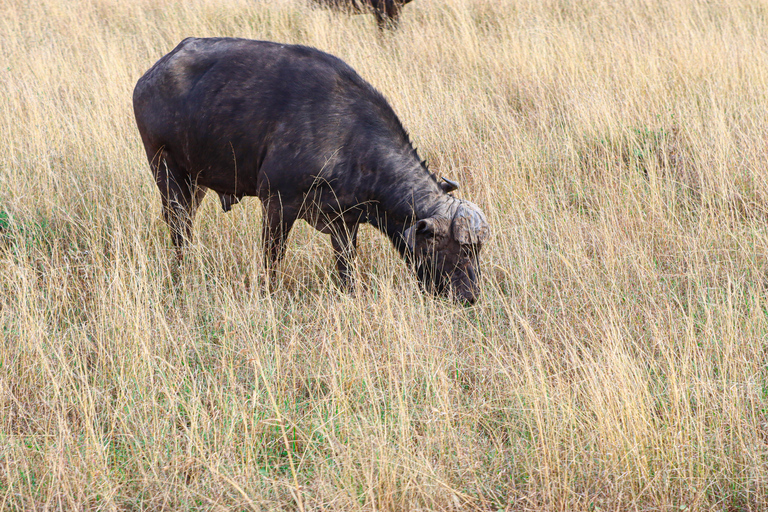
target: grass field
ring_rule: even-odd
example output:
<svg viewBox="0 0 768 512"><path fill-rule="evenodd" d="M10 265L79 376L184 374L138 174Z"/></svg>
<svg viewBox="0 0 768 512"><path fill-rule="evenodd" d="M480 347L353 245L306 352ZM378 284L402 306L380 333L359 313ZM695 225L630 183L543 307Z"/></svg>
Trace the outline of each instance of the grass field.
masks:
<svg viewBox="0 0 768 512"><path fill-rule="evenodd" d="M379 35L372 16L352 16L311 8L300 0L3 0L0 10L0 507L4 510L666 510L759 511L768 508L768 5L765 1L633 0L417 0L405 7L398 32ZM349 297L335 288L330 240L302 222L292 233L280 283L271 295L262 286L259 201L251 197L225 215L214 196L206 198L196 220L195 241L180 271L175 270L170 239L133 117L130 95L139 76L184 37L224 35L311 45L341 57L388 98L433 171L462 183L458 195L482 206L494 232L482 255L483 297L472 309L425 296L386 238L369 227L361 230L357 296Z"/></svg>

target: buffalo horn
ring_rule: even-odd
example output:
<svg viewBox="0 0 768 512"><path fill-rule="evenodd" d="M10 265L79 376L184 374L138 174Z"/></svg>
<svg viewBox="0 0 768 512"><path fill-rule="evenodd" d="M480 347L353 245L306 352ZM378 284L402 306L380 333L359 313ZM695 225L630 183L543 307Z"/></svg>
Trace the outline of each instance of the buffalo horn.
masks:
<svg viewBox="0 0 768 512"><path fill-rule="evenodd" d="M442 179L443 181L440 185L441 188L444 192L449 193L454 191L458 189L460 185L456 182L443 177Z"/></svg>

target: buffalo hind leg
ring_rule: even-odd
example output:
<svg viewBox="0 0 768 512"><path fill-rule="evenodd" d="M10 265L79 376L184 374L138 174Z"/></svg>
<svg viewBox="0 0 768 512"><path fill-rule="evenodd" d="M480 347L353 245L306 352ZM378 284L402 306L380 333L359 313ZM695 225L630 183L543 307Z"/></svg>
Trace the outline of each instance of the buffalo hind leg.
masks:
<svg viewBox="0 0 768 512"><path fill-rule="evenodd" d="M262 240L264 255L264 262L268 277L269 285L276 279L276 267L283 258L285 251L285 241L297 217L297 213L293 207L284 207L279 197L272 197L262 200L263 213Z"/></svg>
<svg viewBox="0 0 768 512"><path fill-rule="evenodd" d="M336 261L336 265L340 286L342 290L348 293L354 293L353 264L356 255L356 251L358 224L341 224L336 226L331 235L331 239Z"/></svg>
<svg viewBox="0 0 768 512"><path fill-rule="evenodd" d="M373 9L379 31L383 31L386 29L397 29L398 21L401 7L396 0L379 0L373 3Z"/></svg>
<svg viewBox="0 0 768 512"><path fill-rule="evenodd" d="M156 182L161 194L162 207L164 219L169 226L178 262L182 260L185 246L192 240L192 225L196 210L208 190L191 182L185 173L180 172L174 165L165 158L161 158L157 165L153 166Z"/></svg>

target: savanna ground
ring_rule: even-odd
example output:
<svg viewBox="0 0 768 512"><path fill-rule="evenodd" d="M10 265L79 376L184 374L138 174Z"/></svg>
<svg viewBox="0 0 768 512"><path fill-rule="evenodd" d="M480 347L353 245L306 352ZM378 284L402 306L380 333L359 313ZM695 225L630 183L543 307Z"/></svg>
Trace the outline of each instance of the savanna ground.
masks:
<svg viewBox="0 0 768 512"><path fill-rule="evenodd" d="M255 510L761 510L768 506L768 10L766 2L498 0L417 0L405 7L399 31L380 35L371 16L350 16L312 8L300 0L39 0L3 0L0 11L0 509ZM243 36L311 45L345 59L388 98L433 170L462 183L458 194L482 206L494 233L483 253L483 297L470 309L424 295L385 237L371 229L361 230L358 295L349 297L335 288L329 239L303 224L292 233L281 281L271 295L261 286L260 207L253 197L224 215L215 196L206 198L196 221L196 240L175 281L170 239L132 115L131 90L144 71L186 36Z"/></svg>

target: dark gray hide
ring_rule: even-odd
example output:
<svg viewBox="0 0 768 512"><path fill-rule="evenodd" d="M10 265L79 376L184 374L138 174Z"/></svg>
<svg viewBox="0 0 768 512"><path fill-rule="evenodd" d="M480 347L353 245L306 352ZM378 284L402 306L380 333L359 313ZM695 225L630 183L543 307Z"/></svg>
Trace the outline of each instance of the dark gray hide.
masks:
<svg viewBox="0 0 768 512"><path fill-rule="evenodd" d="M396 27L400 12L403 6L413 0L314 0L315 3L348 12L358 13L373 12L380 30L388 27Z"/></svg>
<svg viewBox="0 0 768 512"><path fill-rule="evenodd" d="M342 287L351 289L351 263L354 258L358 225L364 221L380 229L416 270L425 289L438 293L451 294L459 301L473 303L479 295L477 255L489 235L488 224L478 207L448 194L457 184L438 180L419 159L395 113L381 95L340 59L311 48L239 39L188 39L158 61L136 84L133 99L135 116L150 165L161 194L164 218L169 225L179 260L185 244L191 237L194 212L209 188L217 193L226 212L244 196L258 196L263 204L264 218L262 235L266 265L273 272L283 253L285 239L297 217L305 220L322 232L331 235Z"/></svg>

